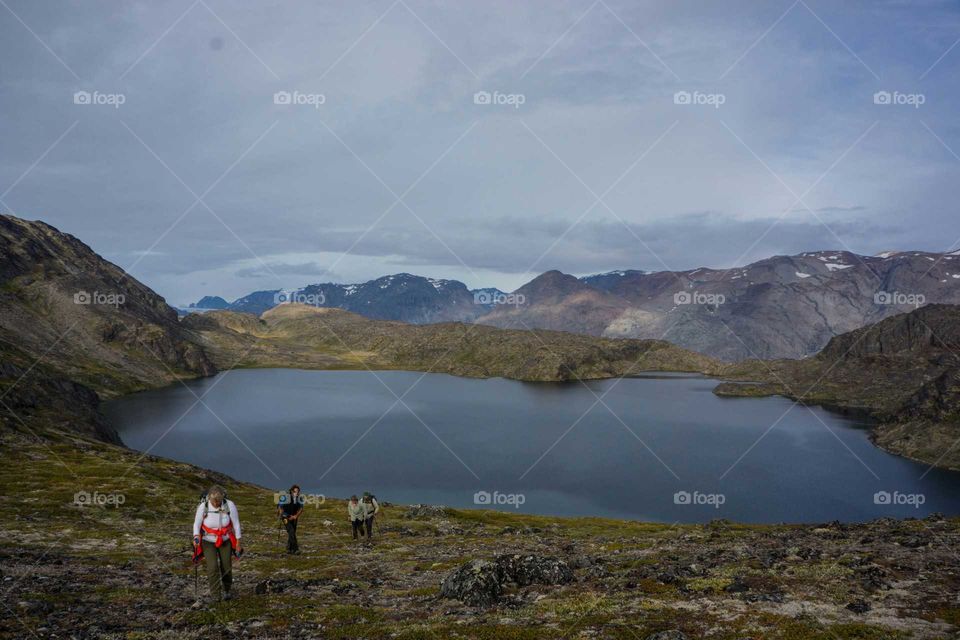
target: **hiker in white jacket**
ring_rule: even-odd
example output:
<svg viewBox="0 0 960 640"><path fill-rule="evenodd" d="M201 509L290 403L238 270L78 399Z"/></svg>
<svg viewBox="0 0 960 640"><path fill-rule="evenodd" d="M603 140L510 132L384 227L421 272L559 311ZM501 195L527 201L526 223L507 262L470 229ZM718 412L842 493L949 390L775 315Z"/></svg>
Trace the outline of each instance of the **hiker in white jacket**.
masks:
<svg viewBox="0 0 960 640"><path fill-rule="evenodd" d="M358 531L362 538L366 512L363 504L360 503L357 496L353 495L348 502L347 507L348 514L352 527L353 539L358 540Z"/></svg>
<svg viewBox="0 0 960 640"><path fill-rule="evenodd" d="M222 599L231 600L232 570L232 556L234 552L238 557L242 553L240 521L236 505L226 498L226 492L222 487L215 485L209 489L204 500L198 505L193 526L193 542L195 549L199 547L206 562L211 601L216 602Z"/></svg>

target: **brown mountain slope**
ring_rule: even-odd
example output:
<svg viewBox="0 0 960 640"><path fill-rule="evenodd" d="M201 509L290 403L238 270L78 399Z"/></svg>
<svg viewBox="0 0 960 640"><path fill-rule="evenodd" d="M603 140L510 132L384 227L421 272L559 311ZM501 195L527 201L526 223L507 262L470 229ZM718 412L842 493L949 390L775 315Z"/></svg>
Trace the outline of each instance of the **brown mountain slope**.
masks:
<svg viewBox="0 0 960 640"><path fill-rule="evenodd" d="M778 394L809 403L819 403L869 413L881 421L874 434L877 443L897 453L942 466L960 468L960 305L929 305L908 313L888 318L870 326L835 337L816 357L800 360L746 361L725 367L722 374L725 378L754 381L750 384L723 383L714 390L717 394L735 396Z"/></svg>
<svg viewBox="0 0 960 640"><path fill-rule="evenodd" d="M478 377L499 376L521 380L556 381L613 377L649 370L711 372L719 366L717 361L659 340L611 340L564 332L509 330L457 323L419 325L371 320L346 311L293 304L276 307L256 320L250 316L222 310L186 318L183 322L199 336L202 344L219 366L292 366L314 368L345 368L402 369L439 372Z"/></svg>
<svg viewBox="0 0 960 640"><path fill-rule="evenodd" d="M513 293L515 304L500 304L476 321L480 323L504 328L521 329L548 329L598 335L602 335L608 326L628 309L629 305L625 300L585 284L573 276L556 271L547 271Z"/></svg>
<svg viewBox="0 0 960 640"><path fill-rule="evenodd" d="M112 397L130 391L167 384L179 377L213 374L213 366L180 325L176 313L161 297L105 260L80 241L41 222L32 222L0 215L0 399L3 421L21 424L24 417L39 412L83 430L93 430L107 437L114 437L100 425L90 426L97 397Z"/></svg>

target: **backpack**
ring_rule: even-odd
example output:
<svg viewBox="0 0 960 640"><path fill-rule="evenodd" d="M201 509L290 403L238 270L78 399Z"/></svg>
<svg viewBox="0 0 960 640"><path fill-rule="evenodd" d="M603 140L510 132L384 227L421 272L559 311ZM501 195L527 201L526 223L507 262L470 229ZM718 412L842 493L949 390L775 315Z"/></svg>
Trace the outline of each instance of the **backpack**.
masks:
<svg viewBox="0 0 960 640"><path fill-rule="evenodd" d="M203 519L205 520L208 514L208 510L209 504L208 499L208 495L205 490L200 496L200 502L203 506ZM228 507L228 497L225 491L223 498L223 507Z"/></svg>

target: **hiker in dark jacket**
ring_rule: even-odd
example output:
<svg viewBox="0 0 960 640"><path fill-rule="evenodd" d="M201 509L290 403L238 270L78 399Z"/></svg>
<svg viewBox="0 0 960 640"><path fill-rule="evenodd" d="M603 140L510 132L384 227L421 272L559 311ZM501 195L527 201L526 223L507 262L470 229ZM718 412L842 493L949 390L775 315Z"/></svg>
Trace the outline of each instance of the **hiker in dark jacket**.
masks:
<svg viewBox="0 0 960 640"><path fill-rule="evenodd" d="M278 507L278 515L282 520L288 536L287 549L287 553L292 554L299 554L299 547L297 537L297 524L300 516L303 510L303 501L301 497L301 488L296 484L291 486L287 494L283 496Z"/></svg>
<svg viewBox="0 0 960 640"><path fill-rule="evenodd" d="M368 540L372 539L372 535L374 518L379 512L380 508L375 496L368 492L364 492L363 497L362 504L364 511L364 519L366 531L366 535Z"/></svg>

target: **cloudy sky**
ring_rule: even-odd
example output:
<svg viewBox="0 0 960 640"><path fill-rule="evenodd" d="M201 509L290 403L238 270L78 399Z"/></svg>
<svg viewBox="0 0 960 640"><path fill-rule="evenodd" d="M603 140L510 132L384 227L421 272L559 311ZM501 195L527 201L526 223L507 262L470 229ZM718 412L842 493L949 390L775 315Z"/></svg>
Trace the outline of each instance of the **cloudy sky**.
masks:
<svg viewBox="0 0 960 640"><path fill-rule="evenodd" d="M72 233L178 305L212 293L232 299L248 292L326 281L353 282L402 271L510 290L550 267L579 275L621 268L658 270L742 264L771 254L845 248L869 255L887 249L948 250L960 241L959 186L960 5L932 0L623 1L619 0L325 2L312 0L245 2L221 0L115 1L0 0L0 210Z"/></svg>

